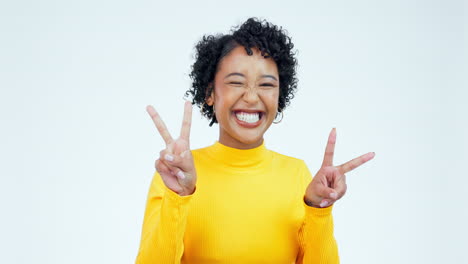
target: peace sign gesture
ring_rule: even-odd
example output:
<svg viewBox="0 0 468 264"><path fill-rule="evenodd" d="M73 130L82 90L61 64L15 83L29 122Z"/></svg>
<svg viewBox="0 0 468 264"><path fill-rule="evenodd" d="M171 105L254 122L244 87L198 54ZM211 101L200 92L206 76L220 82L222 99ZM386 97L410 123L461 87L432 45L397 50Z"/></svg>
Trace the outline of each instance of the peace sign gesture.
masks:
<svg viewBox="0 0 468 264"><path fill-rule="evenodd" d="M186 100L184 108L184 114L181 131L179 138L173 139L159 115L154 108L150 104L145 108L151 117L159 133L162 137L166 144L166 148L160 152L160 156L155 163L155 167L167 187L178 194L182 196L193 194L195 190L196 180L196 172L189 142L192 113L192 106L190 102Z"/></svg>
<svg viewBox="0 0 468 264"><path fill-rule="evenodd" d="M347 188L345 174L346 173L360 166L371 159L375 156L375 152L370 152L338 166L333 166L333 159L336 140L336 129L333 128L329 136L322 165L307 188L304 200L309 206L318 207L326 207L331 205L342 197L345 193Z"/></svg>

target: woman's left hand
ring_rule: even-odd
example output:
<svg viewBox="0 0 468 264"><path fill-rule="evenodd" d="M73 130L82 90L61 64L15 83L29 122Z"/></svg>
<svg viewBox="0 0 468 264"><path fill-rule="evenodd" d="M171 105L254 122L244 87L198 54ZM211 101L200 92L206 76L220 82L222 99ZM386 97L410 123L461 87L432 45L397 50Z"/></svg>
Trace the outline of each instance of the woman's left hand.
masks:
<svg viewBox="0 0 468 264"><path fill-rule="evenodd" d="M358 167L371 159L375 156L375 152L370 152L338 166L333 166L333 158L336 139L336 129L333 128L329 136L322 165L319 171L317 172L308 186L303 200L310 206L317 207L326 207L330 206L344 195L347 188L345 174L346 173Z"/></svg>

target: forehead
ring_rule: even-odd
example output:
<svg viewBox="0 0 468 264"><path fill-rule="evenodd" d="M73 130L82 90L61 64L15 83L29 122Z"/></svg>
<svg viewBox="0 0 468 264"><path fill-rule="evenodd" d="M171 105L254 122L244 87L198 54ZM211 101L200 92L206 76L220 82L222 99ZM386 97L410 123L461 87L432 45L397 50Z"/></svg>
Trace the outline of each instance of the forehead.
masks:
<svg viewBox="0 0 468 264"><path fill-rule="evenodd" d="M249 56L243 46L239 46L234 49L220 61L218 71L221 73L226 73L237 72L245 74L246 76L251 75L258 75L267 74L279 76L278 75L277 65L271 57L266 59L262 56L260 51L256 48L252 48L253 54Z"/></svg>

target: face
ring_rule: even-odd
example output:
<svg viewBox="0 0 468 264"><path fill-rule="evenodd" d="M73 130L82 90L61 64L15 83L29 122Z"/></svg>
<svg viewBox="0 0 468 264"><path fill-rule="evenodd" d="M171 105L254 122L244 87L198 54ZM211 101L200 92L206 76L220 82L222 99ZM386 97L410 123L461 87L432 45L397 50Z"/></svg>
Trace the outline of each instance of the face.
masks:
<svg viewBox="0 0 468 264"><path fill-rule="evenodd" d="M244 46L238 46L220 61L214 81L214 91L207 100L208 105L214 105L216 117L219 124L220 131L219 142L227 146L240 149L247 149L256 147L262 144L263 140L263 136L272 123L277 113L279 94L279 78L277 66L272 58L265 59L258 49L252 48L253 55L249 56L246 52Z"/></svg>

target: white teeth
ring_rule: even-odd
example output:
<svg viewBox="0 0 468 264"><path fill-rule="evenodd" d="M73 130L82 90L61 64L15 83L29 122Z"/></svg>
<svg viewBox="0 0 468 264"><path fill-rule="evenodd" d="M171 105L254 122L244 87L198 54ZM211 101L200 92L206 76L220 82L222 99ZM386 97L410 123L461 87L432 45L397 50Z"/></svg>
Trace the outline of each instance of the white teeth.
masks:
<svg viewBox="0 0 468 264"><path fill-rule="evenodd" d="M259 121L260 117L260 113L251 113L239 112L237 113L236 114L236 118L240 120L249 123L254 123L258 121Z"/></svg>

